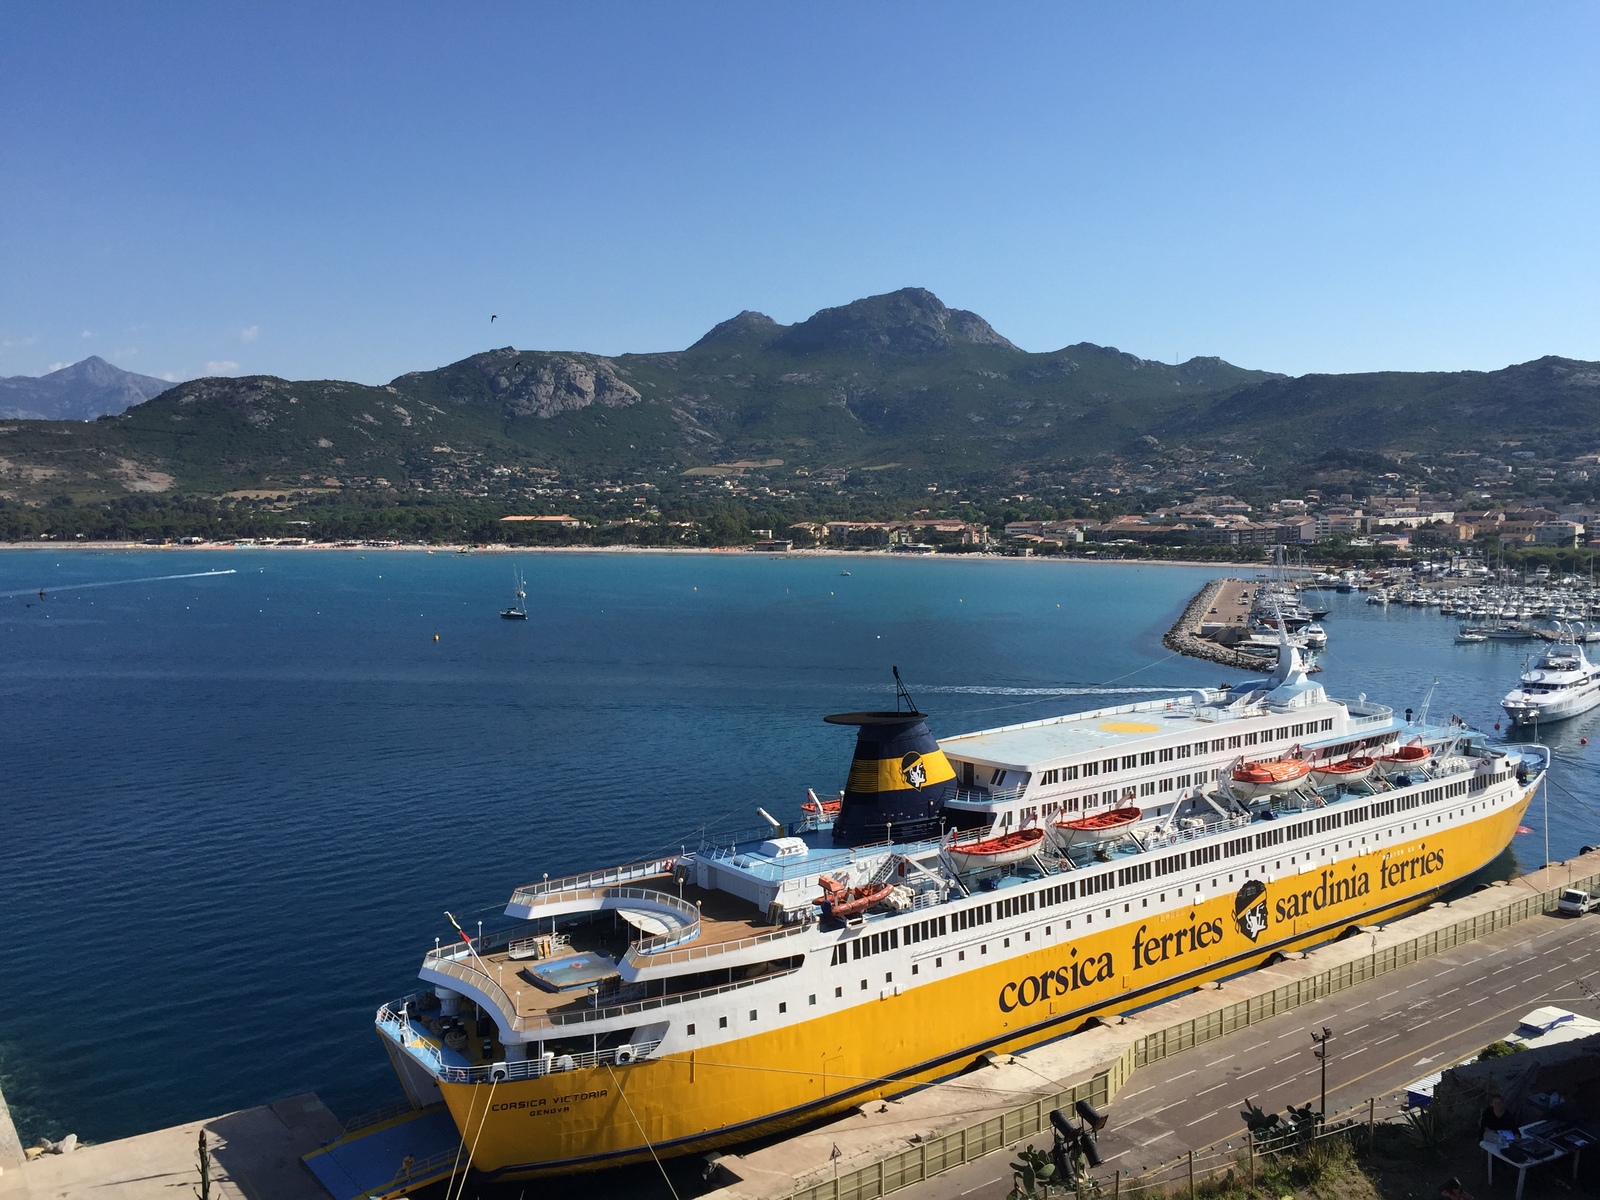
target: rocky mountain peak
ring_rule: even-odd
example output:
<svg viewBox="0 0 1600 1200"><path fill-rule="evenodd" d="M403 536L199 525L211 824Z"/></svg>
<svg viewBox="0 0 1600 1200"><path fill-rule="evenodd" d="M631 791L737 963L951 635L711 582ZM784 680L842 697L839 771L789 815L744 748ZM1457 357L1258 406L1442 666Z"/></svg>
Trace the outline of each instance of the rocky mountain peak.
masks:
<svg viewBox="0 0 1600 1200"><path fill-rule="evenodd" d="M753 337L765 340L785 327L765 314L751 310L744 310L735 316L716 325L692 346L690 350L706 348L721 343L744 340Z"/></svg>
<svg viewBox="0 0 1600 1200"><path fill-rule="evenodd" d="M840 307L821 310L807 320L786 329L771 345L796 354L851 350L914 356L948 352L958 344L985 345L1014 350L1018 349L974 312L950 309L929 290L913 287L859 300Z"/></svg>
<svg viewBox="0 0 1600 1200"><path fill-rule="evenodd" d="M90 420L103 415L118 414L173 387L172 382L125 371L97 356L90 357L40 377L24 376L0 378L0 418Z"/></svg>

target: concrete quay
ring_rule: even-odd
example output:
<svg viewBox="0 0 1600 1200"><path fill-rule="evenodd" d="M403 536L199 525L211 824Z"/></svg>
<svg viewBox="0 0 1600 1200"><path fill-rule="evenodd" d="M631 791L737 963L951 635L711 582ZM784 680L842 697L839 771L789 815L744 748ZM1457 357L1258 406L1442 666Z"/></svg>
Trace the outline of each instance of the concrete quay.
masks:
<svg viewBox="0 0 1600 1200"><path fill-rule="evenodd" d="M1230 1074L1226 1045L1210 1057L1185 1053L1224 1037L1256 1050L1291 1034L1303 1041L1307 1020L1333 1025L1351 1037L1350 1014L1376 1004L1379 1025L1395 1024L1410 1056L1389 1065L1390 1077L1350 1079L1346 1091L1365 1101L1427 1072L1429 1063L1492 1041L1549 989L1531 987L1540 955L1564 961L1569 939L1593 938L1600 920L1547 918L1562 887L1600 885L1600 851L1512 880L1263 968L1092 1028L884 1104L876 1103L772 1145L721 1160L735 1179L711 1195L717 1200L866 1200L908 1187L918 1196L959 1196L990 1181L1004 1165L998 1153L1029 1143L1047 1145L1046 1113L1077 1095L1105 1105L1147 1094L1144 1105L1124 1113L1118 1104L1106 1153L1128 1155L1127 1170L1158 1163L1160 1156L1238 1133L1234 1090L1278 1107L1308 1098L1299 1042L1276 1053L1278 1075ZM1508 951L1480 974L1493 975L1492 1004L1468 1005L1476 996L1445 997L1442 990L1464 987L1449 974ZM1407 994L1463 1000L1459 1013L1447 1002L1430 1015L1410 1008ZM1192 1099L1205 1103L1172 1127L1175 1105ZM1221 1067L1216 1083L1190 1085L1189 1077ZM1494 997L1506 961L1514 989ZM1148 1091L1163 1082L1183 1088L1182 1098ZM1515 947L1538 939L1538 954L1516 956ZM1347 1094L1333 1091L1330 1111L1346 1102ZM1121 1145L1121 1136L1149 1144ZM1561 999L1577 988L1562 984Z"/></svg>
<svg viewBox="0 0 1600 1200"><path fill-rule="evenodd" d="M69 1154L42 1156L26 1163L6 1162L0 1178L0 1200L168 1200L191 1197L198 1183L197 1144L201 1129L207 1132L211 1159L212 1195L221 1200L329 1200L326 1192L301 1161L301 1156L340 1136L343 1126L314 1094L304 1094L262 1106L101 1144L82 1145ZM8 1116L0 1124L10 1127Z"/></svg>

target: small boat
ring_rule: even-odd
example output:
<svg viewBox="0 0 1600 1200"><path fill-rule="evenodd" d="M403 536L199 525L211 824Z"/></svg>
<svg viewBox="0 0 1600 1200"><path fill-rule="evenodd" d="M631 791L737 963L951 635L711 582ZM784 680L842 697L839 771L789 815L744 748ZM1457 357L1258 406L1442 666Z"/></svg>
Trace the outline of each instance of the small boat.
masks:
<svg viewBox="0 0 1600 1200"><path fill-rule="evenodd" d="M1114 839L1124 833L1143 816L1141 808L1129 806L1074 819L1057 818L1053 825L1055 829L1066 835L1074 842L1088 842Z"/></svg>
<svg viewBox="0 0 1600 1200"><path fill-rule="evenodd" d="M949 845L946 852L959 870L975 870L1007 864L1029 858L1041 849L1047 832L1042 828L1031 828L980 841Z"/></svg>
<svg viewBox="0 0 1600 1200"><path fill-rule="evenodd" d="M1286 792L1299 785L1311 773L1311 764L1296 757L1272 761L1242 763L1235 768L1231 776L1232 789L1235 794L1247 799Z"/></svg>
<svg viewBox="0 0 1600 1200"><path fill-rule="evenodd" d="M818 881L825 893L814 902L821 907L825 916L845 918L857 915L886 900L895 887L894 882L851 888L831 876L822 875Z"/></svg>
<svg viewBox="0 0 1600 1200"><path fill-rule="evenodd" d="M819 815L828 818L837 817L842 807L842 796L825 800L819 798L814 790L808 789L808 799L801 804L801 811L807 814L815 816Z"/></svg>
<svg viewBox="0 0 1600 1200"><path fill-rule="evenodd" d="M1378 761L1387 767L1402 767L1418 765L1431 757L1431 749L1419 743L1414 742L1407 745L1397 747L1393 752L1380 756Z"/></svg>
<svg viewBox="0 0 1600 1200"><path fill-rule="evenodd" d="M512 620L527 620L528 616L525 604L525 581L518 570L514 575L515 580L514 601L511 607L501 610L500 615L503 619Z"/></svg>
<svg viewBox="0 0 1600 1200"><path fill-rule="evenodd" d="M1313 622L1305 627L1302 631L1307 647L1314 650L1325 649L1328 643L1328 635L1320 624Z"/></svg>
<svg viewBox="0 0 1600 1200"><path fill-rule="evenodd" d="M1373 758L1364 756L1356 756L1337 761L1317 764L1312 767L1311 773L1314 784L1318 786L1366 778L1377 764Z"/></svg>
<svg viewBox="0 0 1600 1200"><path fill-rule="evenodd" d="M848 577L851 575L851 571L845 570L840 572L841 577Z"/></svg>
<svg viewBox="0 0 1600 1200"><path fill-rule="evenodd" d="M1486 642L1488 639L1486 634L1478 630L1464 630L1456 634L1454 640L1456 644L1478 644Z"/></svg>

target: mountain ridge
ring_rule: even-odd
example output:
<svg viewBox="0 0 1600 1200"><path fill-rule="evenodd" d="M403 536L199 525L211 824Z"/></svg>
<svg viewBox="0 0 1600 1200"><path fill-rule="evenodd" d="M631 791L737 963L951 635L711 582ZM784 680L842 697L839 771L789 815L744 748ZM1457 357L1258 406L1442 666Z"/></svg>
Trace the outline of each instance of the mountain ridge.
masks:
<svg viewBox="0 0 1600 1200"><path fill-rule="evenodd" d="M114 415L176 386L173 382L122 370L95 354L86 359L38 377L26 376L0 377L0 419L59 420L92 420L105 415Z"/></svg>
<svg viewBox="0 0 1600 1200"><path fill-rule="evenodd" d="M1090 463L1183 461L1221 451L1281 466L1340 448L1394 455L1476 448L1485 438L1514 437L1552 453L1600 444L1600 365L1551 356L1497 371L1284 376L1201 355L1176 365L1081 341L1044 354L1021 350L976 314L949 307L926 289L908 288L830 308L789 326L749 309L719 323L684 350L611 355L499 347L430 370L406 372L385 385L254 376L189 380L123 412L82 425L17 419L0 426L0 495L32 502L62 493L85 499L156 490L217 494L241 489L380 486L402 492L466 494L470 481L534 474L596 480L701 469L731 462L779 462L788 474L895 471L871 476L885 487L920 487L925 480L986 480L986 487L1040 473L1059 478Z"/></svg>

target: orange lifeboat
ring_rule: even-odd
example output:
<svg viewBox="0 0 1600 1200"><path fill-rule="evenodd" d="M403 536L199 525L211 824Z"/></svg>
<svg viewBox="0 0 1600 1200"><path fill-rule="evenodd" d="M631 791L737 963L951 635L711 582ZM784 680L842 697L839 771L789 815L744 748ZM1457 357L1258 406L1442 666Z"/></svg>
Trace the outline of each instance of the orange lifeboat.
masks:
<svg viewBox="0 0 1600 1200"><path fill-rule="evenodd" d="M1312 768L1308 762L1294 757L1273 761L1242 763L1234 769L1231 777L1233 793L1245 798L1276 794L1288 791L1297 786L1309 776Z"/></svg>
<svg viewBox="0 0 1600 1200"><path fill-rule="evenodd" d="M886 899L895 885L889 882L874 886L850 888L840 881L824 874L818 881L825 893L814 902L821 907L825 916L845 918L860 914Z"/></svg>
<svg viewBox="0 0 1600 1200"><path fill-rule="evenodd" d="M1362 756L1356 756L1333 762L1323 763L1312 766L1311 772L1314 783L1319 786L1366 778L1372 771L1376 764L1373 758Z"/></svg>
<svg viewBox="0 0 1600 1200"><path fill-rule="evenodd" d="M946 851L959 870L975 870L1007 864L1029 858L1041 849L1046 836L1046 830L1037 827L1017 831L999 837L961 844L951 844Z"/></svg>
<svg viewBox="0 0 1600 1200"><path fill-rule="evenodd" d="M1407 745L1397 747L1393 752L1380 756L1378 761L1388 767L1402 767L1419 765L1431 757L1431 749L1415 741Z"/></svg>
<svg viewBox="0 0 1600 1200"><path fill-rule="evenodd" d="M1053 826L1076 842L1088 842L1114 839L1120 836L1142 817L1142 809L1129 806L1074 819L1057 818Z"/></svg>
<svg viewBox="0 0 1600 1200"><path fill-rule="evenodd" d="M802 811L809 815L818 815L829 818L837 817L842 807L842 799L829 799L827 800L809 800L801 804Z"/></svg>

